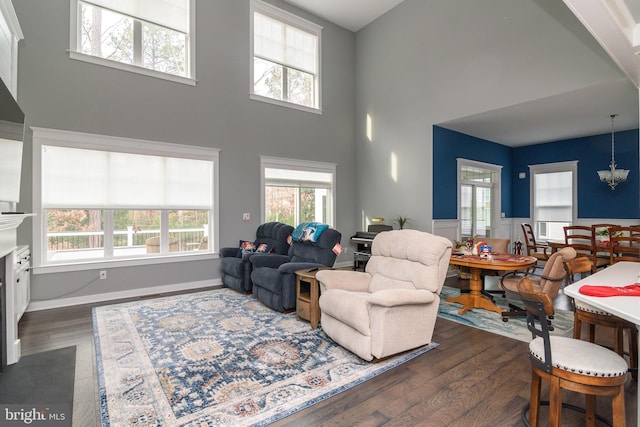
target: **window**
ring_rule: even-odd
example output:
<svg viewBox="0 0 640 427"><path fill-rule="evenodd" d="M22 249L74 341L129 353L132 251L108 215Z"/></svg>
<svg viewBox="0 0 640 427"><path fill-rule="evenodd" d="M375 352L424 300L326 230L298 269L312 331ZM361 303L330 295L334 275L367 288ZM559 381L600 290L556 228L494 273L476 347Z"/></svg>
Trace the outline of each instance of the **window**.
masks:
<svg viewBox="0 0 640 427"><path fill-rule="evenodd" d="M267 157L261 156L261 163L263 198L262 217L264 222L276 221L295 226L302 222L316 221L333 225L335 216L335 184L336 168L335 164Z"/></svg>
<svg viewBox="0 0 640 427"><path fill-rule="evenodd" d="M72 17L71 21L70 52L71 58L83 60L126 70L193 84L194 56L194 0L71 0Z"/></svg>
<svg viewBox="0 0 640 427"><path fill-rule="evenodd" d="M575 181L577 173L577 162L563 162L550 164L530 166L531 182L532 211L534 230L537 238L543 240L564 240L564 227L572 224L575 217L574 213L575 199Z"/></svg>
<svg viewBox="0 0 640 427"><path fill-rule="evenodd" d="M213 252L215 244L211 238L215 229L216 174L219 150L205 148L34 128L34 210L41 221L34 221L34 263L36 267L192 255Z"/></svg>
<svg viewBox="0 0 640 427"><path fill-rule="evenodd" d="M307 111L317 112L321 109L320 94L320 55L321 27L263 2L255 0L251 2L251 56L251 72L252 78L250 91L252 99L260 100L303 109Z"/></svg>
<svg viewBox="0 0 640 427"><path fill-rule="evenodd" d="M500 205L500 194L499 196L501 166L492 165L458 158L459 200L459 207L460 233L461 238L472 238L476 236L492 237L493 218L495 218L497 209Z"/></svg>

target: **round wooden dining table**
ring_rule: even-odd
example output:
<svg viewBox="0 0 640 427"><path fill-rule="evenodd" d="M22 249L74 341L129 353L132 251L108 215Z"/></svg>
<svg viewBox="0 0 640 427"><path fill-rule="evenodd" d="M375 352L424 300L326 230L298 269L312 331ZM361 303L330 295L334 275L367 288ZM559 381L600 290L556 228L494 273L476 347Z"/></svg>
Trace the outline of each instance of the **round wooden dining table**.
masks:
<svg viewBox="0 0 640 427"><path fill-rule="evenodd" d="M508 254L502 255L495 254L488 257L483 257L475 255L459 254L453 253L450 260L450 265L468 267L471 273L470 284L470 292L454 297L450 297L445 300L448 302L453 302L463 304L458 313L463 314L469 310L475 308L480 308L496 312L501 314L504 310L496 305L491 299L482 294L483 287L482 278L482 274L491 271L505 271L525 270L535 266L537 261L535 257Z"/></svg>

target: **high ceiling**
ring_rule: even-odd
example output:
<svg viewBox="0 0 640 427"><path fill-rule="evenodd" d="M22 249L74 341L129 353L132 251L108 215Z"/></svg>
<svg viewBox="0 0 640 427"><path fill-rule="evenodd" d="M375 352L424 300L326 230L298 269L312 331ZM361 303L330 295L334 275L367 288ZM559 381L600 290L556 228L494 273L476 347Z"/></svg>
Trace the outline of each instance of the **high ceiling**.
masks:
<svg viewBox="0 0 640 427"><path fill-rule="evenodd" d="M403 1L404 0L284 0L287 2L345 28L355 32L373 21Z"/></svg>
<svg viewBox="0 0 640 427"><path fill-rule="evenodd" d="M640 84L640 43L634 33L640 33L640 0L564 0L566 5L593 36L608 55L627 77L572 92L535 100L522 104L438 123L442 127L509 146L520 146L611 132L610 114L620 114L615 120L615 131L639 128L639 115L638 88ZM284 0L290 3L349 30L356 32L400 4L402 0Z"/></svg>

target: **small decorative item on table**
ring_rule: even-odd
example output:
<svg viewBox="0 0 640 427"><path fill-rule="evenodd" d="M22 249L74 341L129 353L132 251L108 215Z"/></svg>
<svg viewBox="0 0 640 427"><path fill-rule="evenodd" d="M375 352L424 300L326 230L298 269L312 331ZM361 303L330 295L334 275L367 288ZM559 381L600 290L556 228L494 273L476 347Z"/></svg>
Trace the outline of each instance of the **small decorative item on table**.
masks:
<svg viewBox="0 0 640 427"><path fill-rule="evenodd" d="M479 255L484 258L491 258L492 256L492 248L490 245L484 244L480 246L479 251Z"/></svg>
<svg viewBox="0 0 640 427"><path fill-rule="evenodd" d="M473 243L473 238L467 238L460 241L454 240L454 253L459 254L465 254L467 255L472 253ZM457 275L459 279L464 280L468 280L471 278L471 274L467 269L463 269L463 267L455 267L458 271Z"/></svg>

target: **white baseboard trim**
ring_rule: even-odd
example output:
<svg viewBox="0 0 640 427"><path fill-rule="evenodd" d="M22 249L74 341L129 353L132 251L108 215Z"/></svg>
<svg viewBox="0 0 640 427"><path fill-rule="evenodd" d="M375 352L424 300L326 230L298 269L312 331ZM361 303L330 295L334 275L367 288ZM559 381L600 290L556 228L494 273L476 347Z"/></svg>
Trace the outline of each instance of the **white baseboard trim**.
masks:
<svg viewBox="0 0 640 427"><path fill-rule="evenodd" d="M221 279L210 280L175 284L153 287L133 289L125 291L112 292L76 297L47 300L31 301L26 311L28 312L67 307L77 305L88 304L129 298L133 298L151 295L204 288L223 285Z"/></svg>

